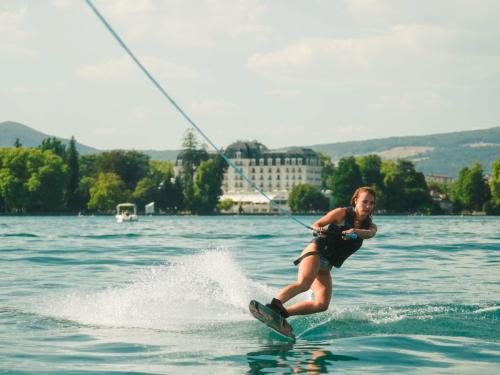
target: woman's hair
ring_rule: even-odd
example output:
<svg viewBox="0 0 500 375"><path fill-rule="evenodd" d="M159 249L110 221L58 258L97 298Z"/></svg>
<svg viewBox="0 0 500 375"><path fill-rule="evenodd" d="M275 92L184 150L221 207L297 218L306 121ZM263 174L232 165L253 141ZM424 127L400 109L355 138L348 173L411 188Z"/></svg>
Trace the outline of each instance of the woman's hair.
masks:
<svg viewBox="0 0 500 375"><path fill-rule="evenodd" d="M360 194L364 192L367 192L373 196L375 201L376 201L376 194L374 189L370 187L360 187L356 189L351 199L351 205L354 206L355 206L356 201Z"/></svg>

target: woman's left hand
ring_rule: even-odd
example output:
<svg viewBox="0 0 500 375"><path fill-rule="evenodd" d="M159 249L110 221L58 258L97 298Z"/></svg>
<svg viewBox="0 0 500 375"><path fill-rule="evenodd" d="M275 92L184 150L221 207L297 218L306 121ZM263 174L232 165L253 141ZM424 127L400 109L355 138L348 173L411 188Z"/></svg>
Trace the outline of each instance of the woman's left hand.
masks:
<svg viewBox="0 0 500 375"><path fill-rule="evenodd" d="M351 229L343 231L342 232L342 238L345 240L357 239L358 238L358 234L356 232L354 228L351 228Z"/></svg>

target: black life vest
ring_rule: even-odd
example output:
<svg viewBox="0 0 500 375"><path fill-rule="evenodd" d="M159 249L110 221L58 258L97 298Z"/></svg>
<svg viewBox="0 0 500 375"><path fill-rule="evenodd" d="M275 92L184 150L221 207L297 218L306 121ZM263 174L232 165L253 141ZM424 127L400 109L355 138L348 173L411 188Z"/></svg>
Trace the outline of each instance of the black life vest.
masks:
<svg viewBox="0 0 500 375"><path fill-rule="evenodd" d="M356 215L353 207L345 207L346 213L343 225L330 224L326 232L326 246L319 248L320 253L335 267L339 268L347 258L357 251L362 246L363 240L359 235L358 238L345 240L342 237L342 232L354 228L354 223ZM372 222L371 218L367 217L361 224L360 229L370 229Z"/></svg>

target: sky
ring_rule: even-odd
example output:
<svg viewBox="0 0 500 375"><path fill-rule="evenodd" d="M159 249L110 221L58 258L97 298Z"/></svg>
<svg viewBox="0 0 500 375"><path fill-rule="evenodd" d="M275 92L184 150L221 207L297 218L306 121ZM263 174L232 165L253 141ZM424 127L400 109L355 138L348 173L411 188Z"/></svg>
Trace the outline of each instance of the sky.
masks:
<svg viewBox="0 0 500 375"><path fill-rule="evenodd" d="M500 1L495 0L209 0L92 0L107 20L168 93L219 148L238 140L257 140L270 148L310 145L396 136L419 135L488 128L500 125ZM16 121L48 134L66 138L73 136L81 143L101 149L179 149L188 124L133 63L83 0L0 0L0 121Z"/></svg>

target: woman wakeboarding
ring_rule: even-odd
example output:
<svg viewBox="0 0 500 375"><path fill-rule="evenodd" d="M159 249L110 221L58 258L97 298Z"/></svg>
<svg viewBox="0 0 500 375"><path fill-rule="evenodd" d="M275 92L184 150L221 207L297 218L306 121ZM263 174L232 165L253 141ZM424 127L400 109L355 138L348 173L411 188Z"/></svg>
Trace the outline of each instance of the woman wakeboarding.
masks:
<svg viewBox="0 0 500 375"><path fill-rule="evenodd" d="M354 193L351 200L351 206L335 208L311 225L317 235L304 250L295 263L299 265L297 281L282 289L266 306L277 312L284 318L294 315L307 315L327 310L332 296L332 280L331 271L332 267L340 268L344 261L361 247L364 240L374 237L377 231L377 227L372 221L371 216L375 206L376 194L371 187L360 187ZM315 300L299 302L285 308L283 304L299 294L308 291L310 288L313 292Z"/></svg>

